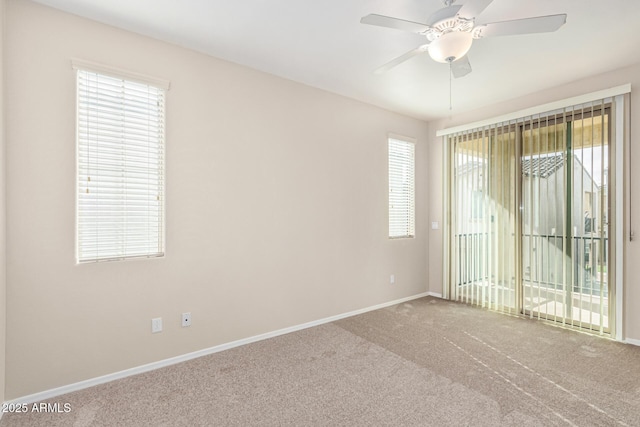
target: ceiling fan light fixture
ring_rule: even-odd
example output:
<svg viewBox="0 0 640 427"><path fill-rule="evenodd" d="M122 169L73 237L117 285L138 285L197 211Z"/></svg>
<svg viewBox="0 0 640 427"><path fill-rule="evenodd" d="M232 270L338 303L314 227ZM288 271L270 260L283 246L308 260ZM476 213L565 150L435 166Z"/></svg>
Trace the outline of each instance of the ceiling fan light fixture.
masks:
<svg viewBox="0 0 640 427"><path fill-rule="evenodd" d="M431 43L428 48L429 54L433 60L443 63L453 62L465 56L471 47L473 40L473 35L469 32L456 32L443 33L439 38Z"/></svg>

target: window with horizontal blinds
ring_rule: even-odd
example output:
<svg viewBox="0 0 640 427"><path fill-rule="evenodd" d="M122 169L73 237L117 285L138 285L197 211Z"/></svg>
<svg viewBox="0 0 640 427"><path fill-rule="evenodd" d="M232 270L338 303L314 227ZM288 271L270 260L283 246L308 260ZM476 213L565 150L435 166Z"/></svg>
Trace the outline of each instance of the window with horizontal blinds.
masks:
<svg viewBox="0 0 640 427"><path fill-rule="evenodd" d="M142 257L155 257L164 255L164 127L165 91L161 88L78 68L77 76L77 262L84 262Z"/></svg>
<svg viewBox="0 0 640 427"><path fill-rule="evenodd" d="M389 138L389 237L394 238L412 237L415 236L415 143L394 138Z"/></svg>

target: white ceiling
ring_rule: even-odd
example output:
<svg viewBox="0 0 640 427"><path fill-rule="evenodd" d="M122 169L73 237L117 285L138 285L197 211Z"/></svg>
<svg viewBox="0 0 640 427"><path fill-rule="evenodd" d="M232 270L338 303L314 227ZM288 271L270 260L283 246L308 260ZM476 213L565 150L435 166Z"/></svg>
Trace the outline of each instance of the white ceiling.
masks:
<svg viewBox="0 0 640 427"><path fill-rule="evenodd" d="M35 0L40 3L82 16L196 50L240 64L415 117L427 120L449 116L449 73L447 65L433 62L427 54L418 56L382 75L373 74L373 69L426 42L424 36L358 23L362 16L373 13L421 22L444 5L441 0L52 0ZM453 81L453 113L470 110L640 62L640 0L495 0L476 20L477 24L544 15L568 13L567 23L557 32L476 40L469 54L473 73ZM458 5L468 0L458 0Z"/></svg>

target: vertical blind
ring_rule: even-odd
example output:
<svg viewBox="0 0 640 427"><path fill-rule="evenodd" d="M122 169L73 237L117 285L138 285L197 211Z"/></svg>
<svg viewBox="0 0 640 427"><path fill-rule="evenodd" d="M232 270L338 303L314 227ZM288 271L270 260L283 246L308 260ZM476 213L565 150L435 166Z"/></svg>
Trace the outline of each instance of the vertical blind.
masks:
<svg viewBox="0 0 640 427"><path fill-rule="evenodd" d="M609 333L612 303L610 299L609 252L610 247L609 212L615 205L610 196L610 168L616 168L610 157L611 124L614 120L611 97L551 111L448 134L451 171L449 176L451 193L450 276L453 282L452 296L463 302L554 321L582 330Z"/></svg>
<svg viewBox="0 0 640 427"><path fill-rule="evenodd" d="M81 262L143 257L162 256L164 251L164 90L154 86L126 80L85 70L77 69L77 261Z"/></svg>
<svg viewBox="0 0 640 427"><path fill-rule="evenodd" d="M415 144L407 141L391 138L389 140L389 237L396 238L415 236Z"/></svg>

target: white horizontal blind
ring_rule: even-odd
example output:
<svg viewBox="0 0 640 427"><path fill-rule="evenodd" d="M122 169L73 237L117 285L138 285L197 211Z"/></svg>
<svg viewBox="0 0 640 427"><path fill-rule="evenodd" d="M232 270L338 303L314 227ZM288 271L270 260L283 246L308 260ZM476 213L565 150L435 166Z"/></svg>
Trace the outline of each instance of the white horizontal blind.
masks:
<svg viewBox="0 0 640 427"><path fill-rule="evenodd" d="M125 258L163 256L164 249L164 89L84 70L77 69L77 261L81 262L120 259Z"/></svg>
<svg viewBox="0 0 640 427"><path fill-rule="evenodd" d="M389 237L394 238L411 237L415 236L415 144L411 142L390 138L389 141Z"/></svg>

